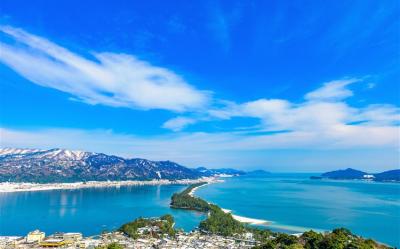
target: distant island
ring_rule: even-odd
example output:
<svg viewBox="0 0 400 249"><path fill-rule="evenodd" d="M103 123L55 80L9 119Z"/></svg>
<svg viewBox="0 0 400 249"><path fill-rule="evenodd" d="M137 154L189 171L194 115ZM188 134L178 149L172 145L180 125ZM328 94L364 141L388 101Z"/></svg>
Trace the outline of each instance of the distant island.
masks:
<svg viewBox="0 0 400 249"><path fill-rule="evenodd" d="M391 170L379 173L369 173L362 171L350 168L346 168L348 169L341 170L337 170L324 173L319 176L312 176L309 178L314 179L322 179L347 180L368 180L382 182L400 182L400 169Z"/></svg>

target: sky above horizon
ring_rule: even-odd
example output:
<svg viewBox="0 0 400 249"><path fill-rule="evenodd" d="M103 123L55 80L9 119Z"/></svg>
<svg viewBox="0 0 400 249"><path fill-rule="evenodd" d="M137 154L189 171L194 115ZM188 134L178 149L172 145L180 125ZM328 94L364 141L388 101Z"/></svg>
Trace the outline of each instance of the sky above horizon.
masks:
<svg viewBox="0 0 400 249"><path fill-rule="evenodd" d="M400 5L399 1L169 1L55 1L39 1L3 0L0 6L0 146L24 148L62 148L100 152L128 157L139 157L154 160L172 160L190 167L203 166L211 168L228 167L244 169L264 169L274 171L307 171L316 172L349 167L376 172L400 167L400 17Z"/></svg>

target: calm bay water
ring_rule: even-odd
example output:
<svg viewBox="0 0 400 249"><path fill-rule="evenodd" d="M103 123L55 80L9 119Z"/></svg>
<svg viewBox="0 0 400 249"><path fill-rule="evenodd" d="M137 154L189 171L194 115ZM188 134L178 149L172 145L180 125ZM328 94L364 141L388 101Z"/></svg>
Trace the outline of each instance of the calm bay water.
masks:
<svg viewBox="0 0 400 249"><path fill-rule="evenodd" d="M308 174L273 174L262 178L245 176L226 179L224 183L220 183L209 185L196 191L196 195L227 209L233 210L234 214L242 216L272 221L270 229L279 231L292 232L301 232L311 228L324 231L339 227L345 227L357 234L374 239L400 248L400 184L394 183L381 183L358 181L344 181L310 180Z"/></svg>
<svg viewBox="0 0 400 249"><path fill-rule="evenodd" d="M273 174L266 177L251 177L247 176L230 178L225 178L225 182L208 185L198 189L195 194L226 209L231 209L236 215L272 221L269 229L288 232L301 232L307 229L330 230L337 227L347 227L357 234L395 246L400 247L400 184L353 181L343 181L309 180L308 174ZM122 224L141 216L152 217L170 213L175 217L177 227L190 230L196 227L205 216L197 212L169 209L170 196L175 192L183 190L186 186L166 185L164 186L134 186L115 188L101 188L70 190L60 190L36 192L6 193L0 194L0 235L24 235L29 231L38 228L48 233L60 231L78 231L88 235L98 234L104 230L111 230L117 228Z"/></svg>
<svg viewBox="0 0 400 249"><path fill-rule="evenodd" d="M48 233L61 232L81 232L85 235L91 235L100 234L102 231L116 229L122 224L130 221L138 217L151 217L160 216L168 213L173 215L176 221L176 226L188 230L195 228L204 217L202 213L170 209L169 205L172 194L183 190L187 186L177 185L163 185L161 186L129 186L117 188L96 188L72 190L61 190L30 192L8 193L0 193L0 235L23 235L37 228Z"/></svg>

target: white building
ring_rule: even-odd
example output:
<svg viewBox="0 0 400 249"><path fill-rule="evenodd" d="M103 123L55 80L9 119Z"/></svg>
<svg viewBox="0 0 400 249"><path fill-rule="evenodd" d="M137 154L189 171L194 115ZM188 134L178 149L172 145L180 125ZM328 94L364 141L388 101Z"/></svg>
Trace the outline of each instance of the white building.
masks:
<svg viewBox="0 0 400 249"><path fill-rule="evenodd" d="M37 230L35 230L33 231L28 233L27 238L26 236L26 241L27 243L40 242L45 238L45 233L41 231Z"/></svg>
<svg viewBox="0 0 400 249"><path fill-rule="evenodd" d="M364 177L362 178L367 179L372 179L376 177L373 175L367 174L362 176Z"/></svg>

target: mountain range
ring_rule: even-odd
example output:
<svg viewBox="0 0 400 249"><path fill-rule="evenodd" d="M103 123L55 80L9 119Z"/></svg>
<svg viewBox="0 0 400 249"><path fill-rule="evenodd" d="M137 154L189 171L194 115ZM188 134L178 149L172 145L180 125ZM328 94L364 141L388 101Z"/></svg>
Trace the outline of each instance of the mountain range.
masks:
<svg viewBox="0 0 400 249"><path fill-rule="evenodd" d="M199 172L170 161L152 161L144 159L126 159L121 157L97 153L59 149L42 150L36 149L0 149L0 181L33 182L67 182L96 180L100 181L109 180L136 180L159 179L192 179L204 176Z"/></svg>
<svg viewBox="0 0 400 249"><path fill-rule="evenodd" d="M153 161L139 158L127 159L122 157L98 153L60 149L51 149L47 150L35 149L26 149L4 148L0 150L0 182L8 181L15 182L38 182L42 183L49 182L103 181L110 180L139 180L162 179L174 180L181 179L195 179L206 176L225 175L241 175L247 172L232 169L209 169L202 167L195 169L189 168L170 161Z"/></svg>

